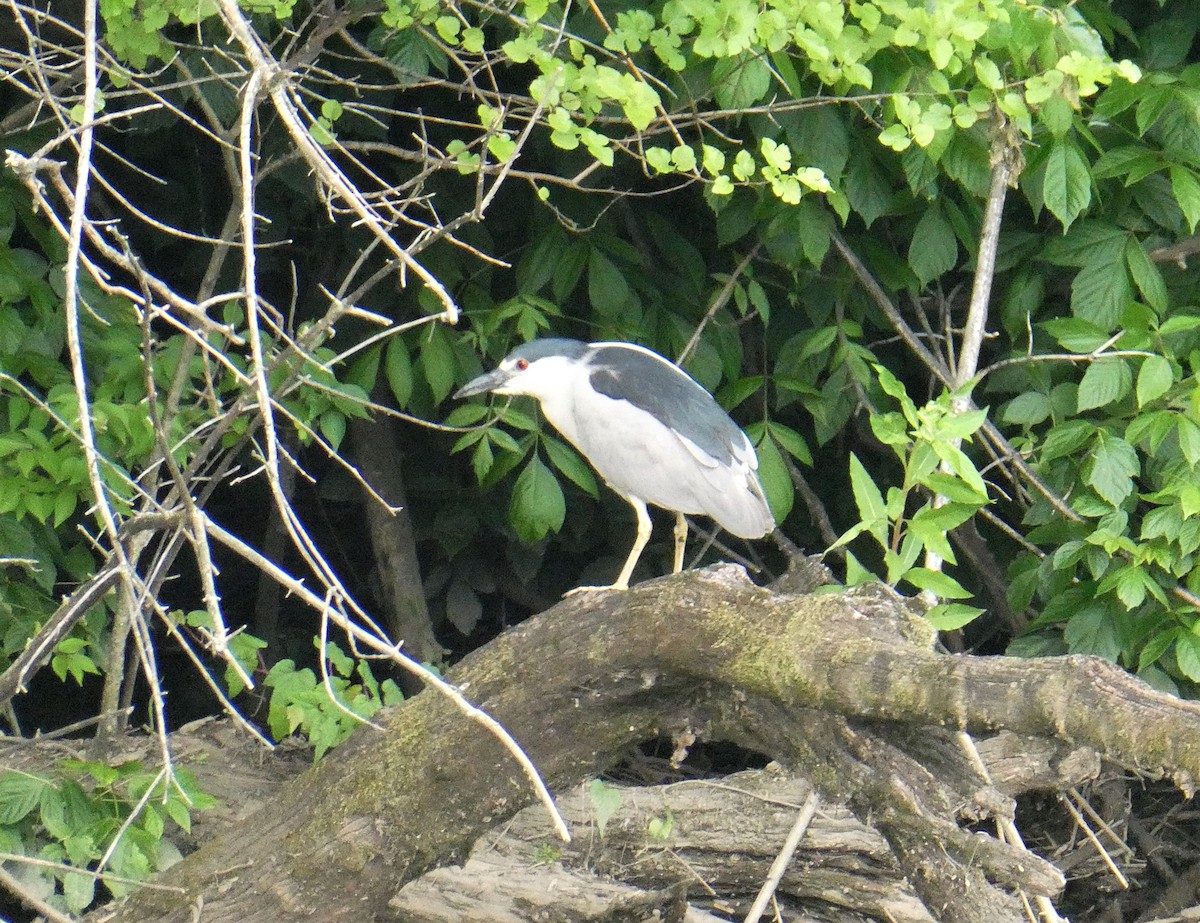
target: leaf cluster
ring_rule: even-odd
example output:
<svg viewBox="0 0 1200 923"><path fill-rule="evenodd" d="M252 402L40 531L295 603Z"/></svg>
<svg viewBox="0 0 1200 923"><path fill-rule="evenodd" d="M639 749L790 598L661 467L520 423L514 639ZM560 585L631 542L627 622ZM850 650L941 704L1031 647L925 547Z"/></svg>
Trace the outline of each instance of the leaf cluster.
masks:
<svg viewBox="0 0 1200 923"><path fill-rule="evenodd" d="M56 908L77 915L105 896L120 897L134 889L138 883L182 858L168 835L172 830L189 832L194 813L213 806L216 801L199 789L191 770L176 766L170 774L146 768L139 760L111 766L103 762L63 759L53 776L12 770L0 774L0 852L39 861L35 864L9 860L6 867L32 894Z"/></svg>

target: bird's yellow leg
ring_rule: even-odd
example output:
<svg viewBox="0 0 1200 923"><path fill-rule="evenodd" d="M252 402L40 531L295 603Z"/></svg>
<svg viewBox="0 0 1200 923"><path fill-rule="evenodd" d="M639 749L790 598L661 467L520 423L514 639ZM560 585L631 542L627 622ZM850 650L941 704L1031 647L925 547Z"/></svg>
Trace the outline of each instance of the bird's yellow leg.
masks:
<svg viewBox="0 0 1200 923"><path fill-rule="evenodd" d="M684 557L688 528L685 516L682 512L677 512L674 533L675 542L674 557L674 566L673 573L679 574L683 568Z"/></svg>
<svg viewBox="0 0 1200 923"><path fill-rule="evenodd" d="M579 593L609 590L621 590L628 589L630 576L651 536L652 526L646 505L643 501L632 498L626 498L634 508L637 518L637 534L631 551L616 581L608 586L582 586L569 591L563 596L571 596Z"/></svg>

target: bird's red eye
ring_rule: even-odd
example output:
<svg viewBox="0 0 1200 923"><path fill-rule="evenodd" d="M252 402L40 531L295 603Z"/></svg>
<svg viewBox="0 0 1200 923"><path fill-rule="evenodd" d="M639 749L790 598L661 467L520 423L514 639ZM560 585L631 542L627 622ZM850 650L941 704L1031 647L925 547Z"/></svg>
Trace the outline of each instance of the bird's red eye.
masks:
<svg viewBox="0 0 1200 923"><path fill-rule="evenodd" d="M529 360L522 358L515 361L515 365L516 369L520 371L526 370L529 366Z"/></svg>

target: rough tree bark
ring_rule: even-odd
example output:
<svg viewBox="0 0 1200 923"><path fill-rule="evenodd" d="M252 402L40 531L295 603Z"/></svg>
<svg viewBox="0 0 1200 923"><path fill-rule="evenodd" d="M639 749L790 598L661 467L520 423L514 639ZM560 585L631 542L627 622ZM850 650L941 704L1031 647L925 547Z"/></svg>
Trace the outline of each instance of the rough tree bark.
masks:
<svg viewBox="0 0 1200 923"><path fill-rule="evenodd" d="M738 569L725 567L653 581L623 593L575 597L506 633L465 660L449 677L520 739L553 788L561 790L612 763L629 745L665 732L686 741L693 733L737 740L804 771L829 802L844 801L860 817L870 814L916 893L937 920L1019 920L1011 888L1042 894L1059 886L1052 870L990 838L965 832L957 822L964 793L944 784L930 757L952 727L982 732L1001 728L1083 744L1127 765L1167 772L1186 790L1200 771L1200 706L1161 695L1109 664L1082 657L1019 660L937 655L904 605L883 595L780 595L752 586ZM366 729L283 790L270 806L230 829L170 871L168 881L182 892L141 891L110 917L120 921L189 921L201 906L204 921L362 920L385 915L395 889L433 867L461 862L481 832L531 802L529 784L500 745L443 699L426 691L390 713L383 732Z"/></svg>

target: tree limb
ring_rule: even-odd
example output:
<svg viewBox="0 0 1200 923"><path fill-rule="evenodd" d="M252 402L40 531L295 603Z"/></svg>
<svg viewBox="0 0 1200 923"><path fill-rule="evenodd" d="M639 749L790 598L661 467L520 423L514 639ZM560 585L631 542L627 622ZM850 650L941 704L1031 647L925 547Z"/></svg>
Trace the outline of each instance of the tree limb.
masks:
<svg viewBox="0 0 1200 923"><path fill-rule="evenodd" d="M1200 707L1156 692L1112 665L1087 657L1018 660L939 655L920 642L928 629L887 595L778 596L750 584L740 570L726 567L653 581L625 592L573 598L511 630L465 660L450 676L524 744L548 781L560 789L612 764L629 745L672 727L736 726L741 701L770 701L782 717L804 708L861 721L985 730L1003 728L1091 745L1116 761L1170 774L1186 790L1200 771ZM496 739L465 720L443 696L418 695L387 715L384 733L365 729L282 792L269 806L172 869L171 882L187 889L186 899L143 890L116 913L114 921L190 921L193 907L203 903L205 921L300 919L317 907L331 923L380 912L395 887L438 865L460 861L483 830L529 803L533 796L524 774ZM934 833L914 827L914 818L946 797L916 790L911 769L877 784L892 790L901 782L914 794L913 808L894 815L888 835L894 850L918 859L932 894L959 881L964 848L986 854L947 817ZM806 722L763 722L755 731L766 753L799 754ZM836 722L823 732L865 767L875 745L864 727L837 730ZM827 768L813 779L819 789L839 795L837 773ZM927 845L949 846L956 862L935 861ZM1004 868L1002 844L992 841L994 874Z"/></svg>

